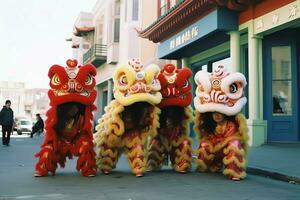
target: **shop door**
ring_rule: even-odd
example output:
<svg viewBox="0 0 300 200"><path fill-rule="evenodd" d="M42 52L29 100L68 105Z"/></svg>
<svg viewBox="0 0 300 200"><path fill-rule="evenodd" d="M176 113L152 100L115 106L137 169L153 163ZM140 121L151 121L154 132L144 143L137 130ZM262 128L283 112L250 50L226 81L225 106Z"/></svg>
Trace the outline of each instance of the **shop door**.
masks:
<svg viewBox="0 0 300 200"><path fill-rule="evenodd" d="M264 116L268 123L268 133L267 138L268 142L283 141L299 141L299 128L298 121L299 117L298 96L298 78L296 41L290 38L283 41L278 35L277 37L267 38L264 41L264 93Z"/></svg>

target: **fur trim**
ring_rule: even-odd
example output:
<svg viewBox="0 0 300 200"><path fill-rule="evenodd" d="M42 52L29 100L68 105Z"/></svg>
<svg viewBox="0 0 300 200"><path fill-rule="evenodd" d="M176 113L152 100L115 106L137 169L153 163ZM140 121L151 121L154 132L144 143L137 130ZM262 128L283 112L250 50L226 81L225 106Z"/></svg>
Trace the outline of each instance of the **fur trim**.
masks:
<svg viewBox="0 0 300 200"><path fill-rule="evenodd" d="M224 169L223 174L226 176L230 177L234 177L238 178L243 179L246 177L246 172L244 171L240 173L235 172L234 170L230 169L226 168L228 169Z"/></svg>
<svg viewBox="0 0 300 200"><path fill-rule="evenodd" d="M201 172L205 172L209 169L208 168L206 164L203 160L199 159L195 159L195 163L197 164L197 171Z"/></svg>
<svg viewBox="0 0 300 200"><path fill-rule="evenodd" d="M246 162L244 158L243 160L243 157L241 162L237 157L233 156L232 156L229 158L226 157L226 155L223 159L223 163L226 165L231 164L229 163L233 163L238 167L244 169L246 166Z"/></svg>
<svg viewBox="0 0 300 200"><path fill-rule="evenodd" d="M226 105L219 103L213 103L213 102L202 104L200 101L199 97L196 96L194 99L194 103L196 110L202 113L211 112L219 112L229 116L235 115L241 111L243 107L247 102L247 101L246 97L243 97L238 100L234 105L235 106L230 107Z"/></svg>
<svg viewBox="0 0 300 200"><path fill-rule="evenodd" d="M195 74L194 79L195 83L196 82L198 86L203 87L203 89L206 93L210 91L211 91L211 86L209 78L209 73L204 71L199 71ZM198 97L198 90L196 90L196 94Z"/></svg>

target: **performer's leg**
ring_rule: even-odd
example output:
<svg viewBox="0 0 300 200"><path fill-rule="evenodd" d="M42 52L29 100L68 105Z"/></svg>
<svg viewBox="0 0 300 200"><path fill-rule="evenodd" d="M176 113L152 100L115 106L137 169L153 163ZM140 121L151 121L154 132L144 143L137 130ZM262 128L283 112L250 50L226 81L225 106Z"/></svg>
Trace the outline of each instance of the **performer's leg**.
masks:
<svg viewBox="0 0 300 200"><path fill-rule="evenodd" d="M50 144L45 145L41 148L40 152L35 155L37 157L39 157L39 161L37 163L35 167L35 176L38 177L43 176L47 176L49 171L50 172L54 175L57 167L57 161L58 159L54 151L55 151L53 146L52 143L48 143Z"/></svg>
<svg viewBox="0 0 300 200"><path fill-rule="evenodd" d="M147 165L147 169L151 171L152 170L159 170L161 167L167 155L166 154L165 149L158 136L157 138L153 138L150 142L148 154Z"/></svg>
<svg viewBox="0 0 300 200"><path fill-rule="evenodd" d="M138 133L134 133L130 134L131 133L125 133L124 142L129 164L131 166L132 170L132 171L136 176L141 177L145 171L146 163L146 155L144 149L146 139L143 140L142 135Z"/></svg>
<svg viewBox="0 0 300 200"><path fill-rule="evenodd" d="M233 180L238 180L242 179L246 177L246 173L245 171L246 165L245 152L239 140L233 140L228 143L228 144L224 149L223 151L224 155L223 162L225 166L223 173L225 175L229 178Z"/></svg>
<svg viewBox="0 0 300 200"><path fill-rule="evenodd" d="M214 158L210 164L210 166L208 168L209 171L212 172L219 172L222 168L223 164L222 160L223 156L222 157L223 153L220 151L221 156L219 156L219 152L217 152L214 154Z"/></svg>
<svg viewBox="0 0 300 200"><path fill-rule="evenodd" d="M30 138L33 138L34 133L37 131L35 127L33 127L30 135Z"/></svg>
<svg viewBox="0 0 300 200"><path fill-rule="evenodd" d="M6 135L7 129L6 131L6 126L2 125L2 144L5 145L6 145Z"/></svg>
<svg viewBox="0 0 300 200"><path fill-rule="evenodd" d="M12 126L8 126L7 128L7 132L6 145L8 146L10 142L10 137L12 130Z"/></svg>
<svg viewBox="0 0 300 200"><path fill-rule="evenodd" d="M99 146L99 150L96 157L98 169L102 171L105 174L109 174L112 170L112 169L116 167L116 164L118 160L119 154L118 148L114 147L111 146L106 139L103 140L101 145Z"/></svg>
<svg viewBox="0 0 300 200"><path fill-rule="evenodd" d="M174 170L178 172L183 173L187 172L190 168L191 167L192 155L191 141L188 137L184 136L181 136L179 139L180 143L172 148L173 153L175 157L173 163L172 163ZM174 142L173 144L175 144Z"/></svg>
<svg viewBox="0 0 300 200"><path fill-rule="evenodd" d="M79 137L75 144L76 153L78 156L77 164L76 169L82 172L80 173L84 176L91 176L89 177L95 176L97 167L96 168L95 152L93 148L94 147L93 143L92 138L89 137L85 135L81 135L83 136Z"/></svg>
<svg viewBox="0 0 300 200"><path fill-rule="evenodd" d="M205 141L206 142L201 142L197 151L197 156L196 160L195 160L198 166L197 165L197 170L201 172L207 172L211 164L214 159L215 156L214 155L210 150L211 145L210 143Z"/></svg>

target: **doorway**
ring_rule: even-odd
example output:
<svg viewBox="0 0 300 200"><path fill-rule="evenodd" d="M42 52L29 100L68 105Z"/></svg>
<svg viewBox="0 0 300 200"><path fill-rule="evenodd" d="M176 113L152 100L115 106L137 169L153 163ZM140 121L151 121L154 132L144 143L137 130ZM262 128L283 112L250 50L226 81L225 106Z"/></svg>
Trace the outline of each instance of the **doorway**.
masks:
<svg viewBox="0 0 300 200"><path fill-rule="evenodd" d="M299 63L297 49L297 29L289 29L265 37L263 45L264 45L264 101L264 116L268 123L267 141L270 142L279 142L277 141L292 142L299 141L299 126L298 122L299 118L299 108L298 104L299 92L299 74ZM282 35L286 35L283 39Z"/></svg>

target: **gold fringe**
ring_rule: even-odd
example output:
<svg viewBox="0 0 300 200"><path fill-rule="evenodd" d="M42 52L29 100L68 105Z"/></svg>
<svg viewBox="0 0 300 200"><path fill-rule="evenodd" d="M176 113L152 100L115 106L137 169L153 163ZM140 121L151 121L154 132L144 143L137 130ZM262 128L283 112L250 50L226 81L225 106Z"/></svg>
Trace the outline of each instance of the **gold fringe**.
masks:
<svg viewBox="0 0 300 200"><path fill-rule="evenodd" d="M235 119L238 125L238 132L234 135L225 139L223 142L216 145L215 146L212 151L210 150L213 153L218 151L228 144L228 142L235 139L241 141L244 150L247 155L248 149L248 140L249 138L248 133L248 129L246 120L243 114L242 113L238 113L235 117ZM197 111L195 111L195 119L194 130L197 134L198 132L198 137L200 141L207 141L206 137L201 131L199 128L200 128L202 123L203 123L201 117L201 113Z"/></svg>
<svg viewBox="0 0 300 200"><path fill-rule="evenodd" d="M223 152L225 155L229 154L230 151L234 151L236 153L241 156L245 156L245 152L244 149L239 149L237 146L231 145L226 148L224 148Z"/></svg>
<svg viewBox="0 0 300 200"><path fill-rule="evenodd" d="M182 135L184 135L189 136L190 128L190 124L193 120L193 111L191 106L187 106L189 107L184 107L184 118L182 122L183 131Z"/></svg>
<svg viewBox="0 0 300 200"><path fill-rule="evenodd" d="M105 114L98 120L98 124L96 127L97 131L94 138L94 142L96 147L97 156L96 157L97 164L101 170L110 170L109 167L113 168L115 166L119 156L120 156L121 152L115 151L113 149L131 149L135 144L139 144L144 147L146 147L147 137L155 137L157 134L157 128L159 128L159 119L160 109L154 106L153 112L149 115L152 119L149 129L145 132L141 134L141 139L137 138L133 138L131 141L129 137L123 137L125 131L124 122L122 121L121 114L124 110L124 106L120 104L117 100L112 100L109 105L105 107ZM147 156L145 152L134 148L132 152L126 152L127 156L130 158L134 157L137 153L144 157L143 159L144 161L139 161L140 158L135 158L133 162L128 161L132 168L136 164L141 164L142 170L144 172L145 165L145 161ZM112 149L102 150L102 145L105 144L112 148ZM132 171L138 171L140 170L134 169Z"/></svg>
<svg viewBox="0 0 300 200"><path fill-rule="evenodd" d="M249 132L245 116L241 113L240 113L238 114L237 114L235 118L239 126L239 130L238 128L239 133L242 137L242 142L241 140L243 148L245 150L245 154L247 155L249 147L248 142L249 139L248 130Z"/></svg>
<svg viewBox="0 0 300 200"><path fill-rule="evenodd" d="M223 174L226 176L230 176L238 178L243 179L246 177L246 172L244 171L240 173L238 173L231 169L224 169Z"/></svg>
<svg viewBox="0 0 300 200"><path fill-rule="evenodd" d="M205 172L209 169L208 168L206 164L203 160L197 159L195 159L195 161L197 165L197 170L201 172Z"/></svg>
<svg viewBox="0 0 300 200"><path fill-rule="evenodd" d="M246 162L244 158L242 158L242 162L238 160L238 158L234 156L231 157L227 159L226 156L223 158L223 161L224 165L229 165L227 164L233 163L238 167L244 169L245 169L246 165Z"/></svg>
<svg viewBox="0 0 300 200"><path fill-rule="evenodd" d="M201 153L202 153L202 154L206 160L213 160L214 158L214 154L208 154L206 150L203 148L199 149L198 152L197 157L198 155L198 158Z"/></svg>
<svg viewBox="0 0 300 200"><path fill-rule="evenodd" d="M101 156L105 157L103 156L113 157L114 158L118 156L118 151L117 150L113 151L112 149L106 149L108 150L101 149L100 153L101 155Z"/></svg>

